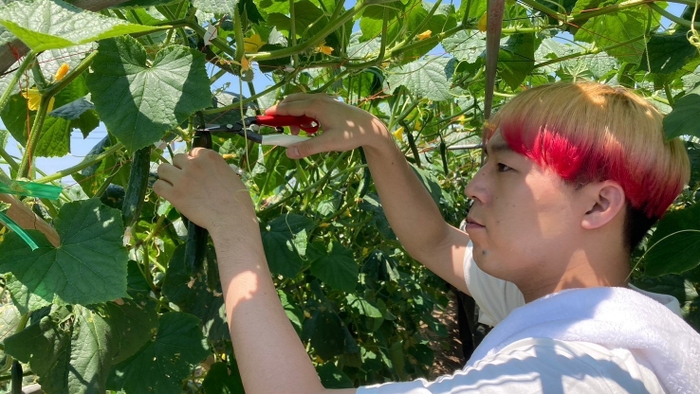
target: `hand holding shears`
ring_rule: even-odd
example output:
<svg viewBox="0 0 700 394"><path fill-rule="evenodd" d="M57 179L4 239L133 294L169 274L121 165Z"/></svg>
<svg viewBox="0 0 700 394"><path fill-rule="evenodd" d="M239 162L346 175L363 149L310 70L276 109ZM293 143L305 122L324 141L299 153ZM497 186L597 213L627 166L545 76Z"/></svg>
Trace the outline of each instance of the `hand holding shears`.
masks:
<svg viewBox="0 0 700 394"><path fill-rule="evenodd" d="M259 115L245 118L239 122L224 125L214 124L206 125L196 130L192 147L212 148L211 133L231 133L243 136L249 140L264 145L288 146L308 139L309 138L296 135L273 134L267 135L258 134L257 131L261 125L274 127L281 132L283 126L295 126L311 134L318 131L318 122L311 118L304 116L274 115ZM185 249L185 257L186 265L191 273L201 269L205 257L208 240L207 230L189 220L188 225L188 237Z"/></svg>

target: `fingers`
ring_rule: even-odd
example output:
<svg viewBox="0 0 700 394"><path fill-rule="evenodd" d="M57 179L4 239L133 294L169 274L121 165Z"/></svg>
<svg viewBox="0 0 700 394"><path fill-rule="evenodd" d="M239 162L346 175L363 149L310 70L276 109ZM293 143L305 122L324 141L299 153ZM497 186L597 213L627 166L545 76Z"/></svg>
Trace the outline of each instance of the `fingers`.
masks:
<svg viewBox="0 0 700 394"><path fill-rule="evenodd" d="M326 111L326 106L331 103L340 103L336 100L327 94L310 94L297 93L288 96L277 105L269 108L265 112L266 115L285 115L300 116L305 115L320 121L319 118L322 118Z"/></svg>
<svg viewBox="0 0 700 394"><path fill-rule="evenodd" d="M157 179L154 183L152 187L153 191L160 196L168 200L170 195L171 197L173 190L173 185L170 183L162 179Z"/></svg>
<svg viewBox="0 0 700 394"><path fill-rule="evenodd" d="M197 160L203 154L204 148L195 148L187 154L180 153L173 156L172 164L166 163L162 163L158 168L157 172L160 180L171 186L175 185L182 177L186 168L192 164L193 160ZM155 182L154 184L154 191L155 189Z"/></svg>
<svg viewBox="0 0 700 394"><path fill-rule="evenodd" d="M332 135L328 133L324 133L317 136L306 141L289 146L286 152L287 156L292 159L298 159L319 153L329 151L327 145L331 142Z"/></svg>

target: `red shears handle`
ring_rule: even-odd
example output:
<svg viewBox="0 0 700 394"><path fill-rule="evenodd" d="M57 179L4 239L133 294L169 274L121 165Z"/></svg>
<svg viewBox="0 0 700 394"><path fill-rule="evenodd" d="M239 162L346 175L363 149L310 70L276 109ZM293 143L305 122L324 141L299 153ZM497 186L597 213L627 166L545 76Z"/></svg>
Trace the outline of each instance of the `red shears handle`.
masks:
<svg viewBox="0 0 700 394"><path fill-rule="evenodd" d="M319 123L314 119L307 116L274 115L261 115L256 117L258 124L275 127L290 126L297 126L301 129L310 134L316 133L319 128Z"/></svg>

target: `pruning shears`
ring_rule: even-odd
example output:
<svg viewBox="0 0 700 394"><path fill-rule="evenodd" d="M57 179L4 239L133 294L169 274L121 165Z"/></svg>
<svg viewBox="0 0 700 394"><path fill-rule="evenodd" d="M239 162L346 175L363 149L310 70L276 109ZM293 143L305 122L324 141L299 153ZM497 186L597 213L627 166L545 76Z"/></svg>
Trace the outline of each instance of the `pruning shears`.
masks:
<svg viewBox="0 0 700 394"><path fill-rule="evenodd" d="M240 121L232 124L208 124L196 129L194 146L211 148L211 133L231 133L240 135L251 141L265 145L288 146L298 142L305 141L307 137L279 134L274 134L262 135L257 133L261 125L273 127L281 134L283 126L296 126L303 130L308 134L312 134L318 131L319 125L315 119L305 116L271 115L260 115L247 117Z"/></svg>
<svg viewBox="0 0 700 394"><path fill-rule="evenodd" d="M211 133L230 133L240 135L251 141L265 145L288 146L306 140L307 137L279 134L262 135L257 133L260 126L271 126L281 133L283 126L297 126L308 134L312 134L318 131L319 125L316 120L305 116L261 115L247 117L236 123L223 125L215 124L208 124L196 129L192 147L212 148ZM202 268L206 254L208 239L207 230L189 221L188 226L188 238L185 245L185 260L187 269L191 273L195 273Z"/></svg>

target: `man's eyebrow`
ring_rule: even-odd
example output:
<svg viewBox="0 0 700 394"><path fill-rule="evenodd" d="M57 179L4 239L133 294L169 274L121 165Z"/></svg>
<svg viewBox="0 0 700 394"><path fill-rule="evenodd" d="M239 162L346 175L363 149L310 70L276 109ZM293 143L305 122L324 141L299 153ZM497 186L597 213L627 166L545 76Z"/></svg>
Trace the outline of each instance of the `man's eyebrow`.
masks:
<svg viewBox="0 0 700 394"><path fill-rule="evenodd" d="M486 155L491 155L498 152L513 152L509 145L504 141L503 142L493 143L486 144L484 148L483 149L483 153Z"/></svg>

